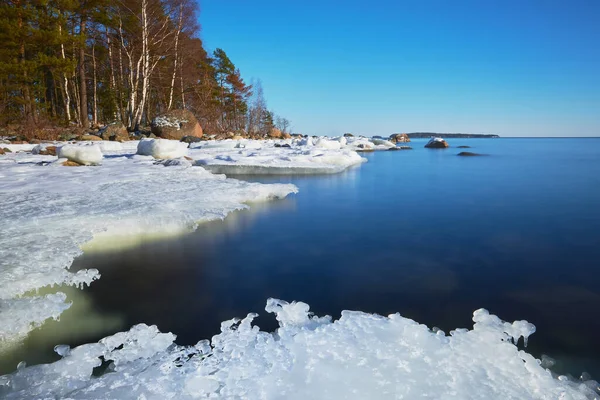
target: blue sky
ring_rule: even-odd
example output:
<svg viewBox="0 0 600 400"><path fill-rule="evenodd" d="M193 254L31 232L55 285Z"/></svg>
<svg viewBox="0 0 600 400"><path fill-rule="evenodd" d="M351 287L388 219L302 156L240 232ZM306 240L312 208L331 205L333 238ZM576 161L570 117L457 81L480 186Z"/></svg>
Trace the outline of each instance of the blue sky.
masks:
<svg viewBox="0 0 600 400"><path fill-rule="evenodd" d="M494 133L504 136L600 136L600 0L562 0L392 1L370 0L358 1L226 0L200 0L201 35L207 49L223 48L247 80L261 78L269 108L291 120L294 131L307 134L334 135L350 132L371 135L416 131Z"/></svg>

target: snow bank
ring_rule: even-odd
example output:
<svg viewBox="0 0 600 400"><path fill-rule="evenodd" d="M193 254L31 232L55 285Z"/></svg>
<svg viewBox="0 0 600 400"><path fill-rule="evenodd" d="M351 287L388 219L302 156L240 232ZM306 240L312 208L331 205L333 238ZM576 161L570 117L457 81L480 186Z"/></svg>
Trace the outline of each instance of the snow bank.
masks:
<svg viewBox="0 0 600 400"><path fill-rule="evenodd" d="M13 152L5 156L7 162L0 163L0 220L3 224L0 239L0 347L6 342L21 337L48 318L57 318L64 309L65 303L55 296L18 297L45 286L63 284L78 286L89 284L99 276L98 271L86 270L73 273L68 270L74 258L81 253L80 246L100 233L128 235L143 232L147 234L194 229L198 222L223 218L232 211L248 207L246 203L284 197L298 190L294 185L278 184L269 185L243 182L212 174L202 168L165 167L149 156L133 156L138 143L124 145L125 150L108 152L102 166L95 168L66 168L55 162L44 166L37 164L48 157ZM99 149L95 146L75 146L77 150Z"/></svg>
<svg viewBox="0 0 600 400"><path fill-rule="evenodd" d="M57 149L57 156L60 158L65 158L71 161L84 165L98 165L102 163L103 155L100 149L97 145L63 145Z"/></svg>
<svg viewBox="0 0 600 400"><path fill-rule="evenodd" d="M188 144L179 141L164 139L144 139L138 143L137 154L151 156L158 159L171 159L180 158L186 156L188 151Z"/></svg>
<svg viewBox="0 0 600 400"><path fill-rule="evenodd" d="M280 328L274 333L263 332L251 323L257 314L250 314L242 320L223 321L219 335L190 347L174 345L174 335L162 333L154 326L139 325L95 343L70 349L66 346L58 346L54 349L64 357L55 363L24 368L0 378L0 396L6 399L45 398L193 399L197 398L294 399L503 399L561 399L580 400L596 397L592 389L597 382L570 381L564 377L557 379L534 358L514 344L521 337L527 338L535 328L525 321L507 323L481 309L474 313L472 330L458 329L447 335L396 314L387 317L345 310L338 321L311 315L307 304L268 299L266 310L276 315ZM101 359L112 362L105 374L92 378L93 369L102 363Z"/></svg>

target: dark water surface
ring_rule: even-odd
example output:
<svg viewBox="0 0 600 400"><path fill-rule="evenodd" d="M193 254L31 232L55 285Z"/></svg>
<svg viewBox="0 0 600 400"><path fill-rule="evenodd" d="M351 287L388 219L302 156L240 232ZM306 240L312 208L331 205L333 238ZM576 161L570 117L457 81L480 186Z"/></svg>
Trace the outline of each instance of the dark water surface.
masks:
<svg viewBox="0 0 600 400"><path fill-rule="evenodd" d="M97 313L121 317L123 329L142 321L178 335L178 343L191 344L218 333L221 321L252 312L262 312L256 323L267 331L275 328L275 320L263 311L267 297L306 301L315 313L338 317L344 308L384 314L396 313L447 331L459 327L472 327L472 312L482 306L506 320L527 319L539 329L530 339L528 350L539 357L543 352L558 360L556 370L577 375L584 370L600 378L600 165L600 139L467 139L450 141L453 148L442 150L423 149L424 141L412 141L413 151L367 153L368 163L339 175L298 177L243 177L249 180L265 182L292 182L301 189L298 195L233 214L224 221L203 225L193 234L111 254L85 255L76 261L74 268L99 268L102 278L85 291ZM456 157L458 144L472 146L471 151L490 155L485 157Z"/></svg>

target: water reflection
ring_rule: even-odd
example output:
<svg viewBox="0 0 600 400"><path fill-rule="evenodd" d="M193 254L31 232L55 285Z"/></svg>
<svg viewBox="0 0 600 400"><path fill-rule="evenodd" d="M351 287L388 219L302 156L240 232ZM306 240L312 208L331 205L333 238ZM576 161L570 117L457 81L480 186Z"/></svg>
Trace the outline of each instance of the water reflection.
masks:
<svg viewBox="0 0 600 400"><path fill-rule="evenodd" d="M107 313L97 310L92 298L84 291L68 286L61 286L53 288L43 288L39 290L40 296L61 291L67 295L67 301L72 303L71 307L62 314L59 320L48 320L40 327L34 330L24 339L7 347L0 346L0 375L8 373L14 370L19 362L24 361L29 365L54 361L60 358L53 350L54 346L58 344L66 344L75 345L85 343L126 328L124 321L118 311Z"/></svg>

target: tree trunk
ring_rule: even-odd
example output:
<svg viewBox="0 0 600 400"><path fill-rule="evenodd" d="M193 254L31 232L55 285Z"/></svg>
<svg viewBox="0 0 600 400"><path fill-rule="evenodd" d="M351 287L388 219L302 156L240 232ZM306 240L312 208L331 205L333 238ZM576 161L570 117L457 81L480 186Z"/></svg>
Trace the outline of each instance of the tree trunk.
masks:
<svg viewBox="0 0 600 400"><path fill-rule="evenodd" d="M79 60L80 98L80 109L81 125L85 128L89 128L88 106L87 101L87 87L86 83L85 62L85 44L86 22L86 18L83 14L80 21L80 29L81 41L79 51Z"/></svg>
<svg viewBox="0 0 600 400"><path fill-rule="evenodd" d="M93 126L97 125L98 121L97 112L97 81L96 66L95 49L95 45L96 44L92 45L92 56L93 78L93 111L92 109L93 115Z"/></svg>

